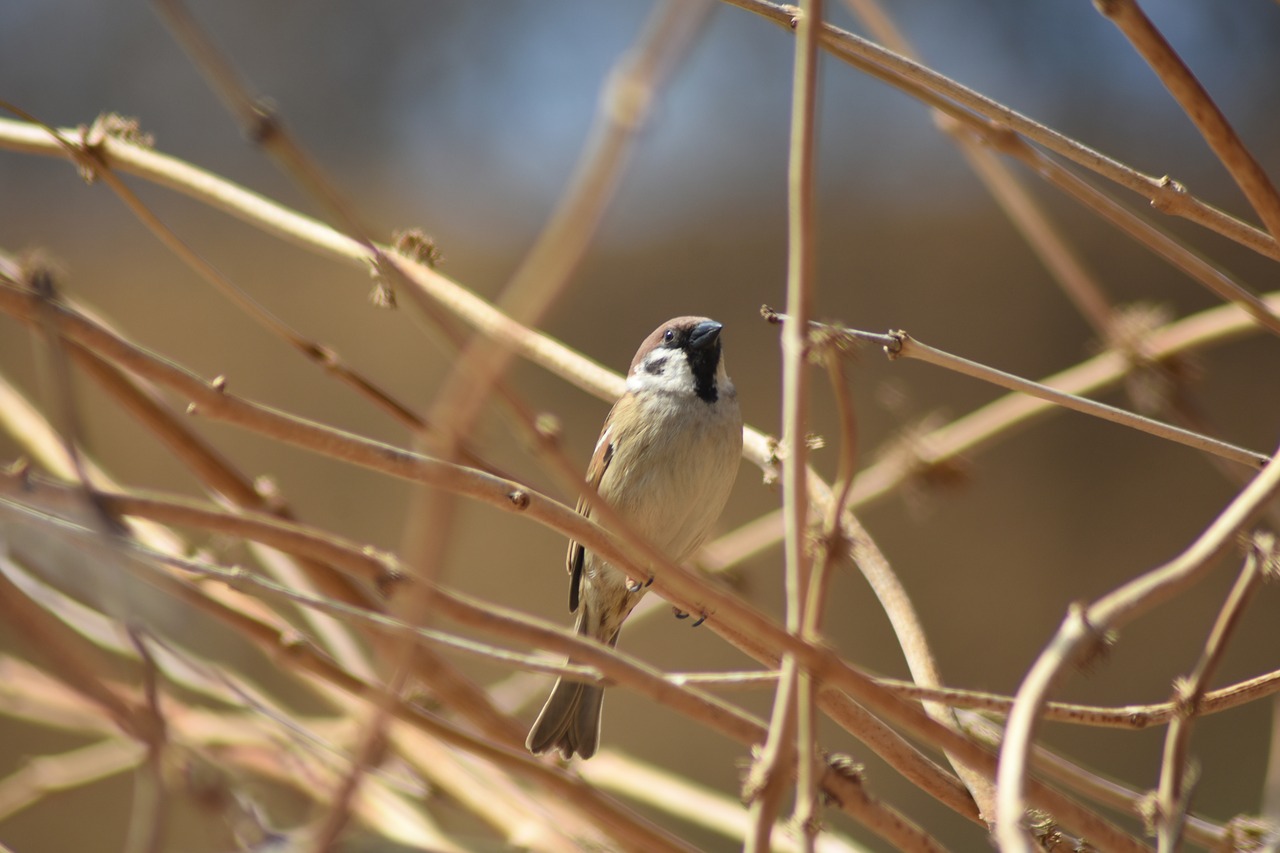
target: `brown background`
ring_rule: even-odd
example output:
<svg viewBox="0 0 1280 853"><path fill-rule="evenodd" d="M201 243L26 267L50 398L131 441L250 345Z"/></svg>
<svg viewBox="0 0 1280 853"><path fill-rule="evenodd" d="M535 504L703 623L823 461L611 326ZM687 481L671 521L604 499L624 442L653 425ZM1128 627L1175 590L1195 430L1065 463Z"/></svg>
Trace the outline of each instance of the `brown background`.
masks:
<svg viewBox="0 0 1280 853"><path fill-rule="evenodd" d="M204 3L195 9L256 88L274 97L287 121L378 234L418 225L438 238L446 273L486 296L498 293L539 228L582 147L603 76L645 18L646 3ZM909 588L951 684L1011 693L1071 601L1098 595L1179 552L1228 501L1234 489L1194 452L1067 412L1020 432L972 460L972 479L960 489L895 495L861 516ZM721 8L646 131L598 238L545 329L613 369L625 368L639 339L667 316L701 312L725 321L728 360L750 423L776 434L780 411L777 331L756 318L760 303L782 304L785 260L785 157L791 41L784 31L739 9ZM818 314L870 329L904 328L923 341L1034 379L1094 353L1090 332L916 103L830 59L823 66ZM393 443L406 443L404 433L253 325L156 244L103 187L86 188L66 163L0 152L0 248L43 248L62 265L64 290L98 308L136 340L254 400ZM1174 175L1201 197L1244 215L1246 207L1183 117L1119 35L1087 4L974 3L888 5L928 60L943 72L1149 173ZM0 95L56 125L87 122L104 109L138 116L161 148L308 212L314 209L238 132L154 17L142 5L24 0L0 8ZM158 189L134 186L196 248L261 301L422 411L448 363L406 309L388 313L368 304L369 280ZM1272 173L1278 168L1280 7L1262 2L1216 5L1150 2L1150 9ZM382 547L397 547L406 521L407 486L208 423L201 428L249 473L274 476L302 519ZM1108 703L1160 701L1191 664L1233 573L1225 564L1206 584L1126 630L1110 659L1068 685L1063 698ZM566 622L561 540L519 519L466 507L448 582L479 595ZM956 417L996 397L995 389L915 363L887 363L871 350L853 372L863 460L924 417ZM1262 335L1203 354L1194 397L1224 438L1265 453L1277 444L1276 341ZM1153 301L1181 316L1214 305L1216 299L1047 188L1032 185L1116 302ZM744 751L620 690L607 708L603 742L732 793ZM1196 807L1215 820L1257 809L1270 714L1266 702L1201 722L1193 746L1204 767ZM119 783L45 801L0 827L0 839L18 851L116 849L128 800ZM127 485L192 491L193 481L84 381L89 449ZM830 642L859 664L884 674L906 674L887 623L860 577L845 572L834 586L827 623ZM1120 733L1049 726L1044 737L1092 765L1142 787L1155 784L1163 731ZM712 635L662 617L625 632L625 649L665 668L740 668L746 662ZM823 743L868 762L868 785L958 849L983 849L983 839L830 726ZM562 417L567 449L584 464L607 407L522 364L514 373L528 401ZM1274 588L1252 606L1218 678L1223 683L1277 667ZM1260 292L1274 288L1275 265L1179 221L1158 222ZM31 341L16 323L0 317L0 370L38 396ZM746 466L720 526L727 530L777 505L779 497ZM744 565L740 577L753 602L779 613L781 556L776 549ZM494 459L549 490L551 485L493 418L474 437ZM70 745L64 736L7 727L0 748L0 777L25 756ZM819 385L812 429L835 440L833 404ZM830 476L836 449L830 445L814 461ZM713 850L731 846L694 830L689 836ZM767 715L764 691L742 701ZM0 438L0 459L17 453Z"/></svg>

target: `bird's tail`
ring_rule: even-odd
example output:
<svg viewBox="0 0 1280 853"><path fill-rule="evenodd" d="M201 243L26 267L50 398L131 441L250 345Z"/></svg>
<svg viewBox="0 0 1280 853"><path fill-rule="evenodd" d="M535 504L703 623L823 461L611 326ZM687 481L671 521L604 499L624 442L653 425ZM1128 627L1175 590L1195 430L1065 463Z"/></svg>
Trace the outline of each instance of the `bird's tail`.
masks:
<svg viewBox="0 0 1280 853"><path fill-rule="evenodd" d="M604 689L600 686L561 679L557 680L545 704L533 725L526 741L527 748L534 754L541 754L556 748L567 759L576 754L585 760L595 754L599 744L599 733ZM587 604L582 602L575 628L578 635L589 635ZM616 645L617 633L609 641L610 645Z"/></svg>

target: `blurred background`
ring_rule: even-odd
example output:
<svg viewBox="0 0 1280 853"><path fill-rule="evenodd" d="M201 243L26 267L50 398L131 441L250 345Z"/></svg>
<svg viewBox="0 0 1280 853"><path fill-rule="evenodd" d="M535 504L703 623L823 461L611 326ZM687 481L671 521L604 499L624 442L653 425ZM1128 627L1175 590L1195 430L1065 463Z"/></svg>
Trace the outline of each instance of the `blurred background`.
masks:
<svg viewBox="0 0 1280 853"><path fill-rule="evenodd" d="M443 272L485 296L497 295L540 230L583 148L605 76L650 14L649 2L222 2L191 5L254 90L266 94L376 236L420 226L439 243ZM860 513L917 604L949 684L1010 693L1073 601L1097 596L1178 553L1221 511L1236 489L1195 451L1065 412L1016 433L970 460L966 481L947 490L905 489ZM786 252L785 177L792 38L763 17L719 6L645 128L601 231L544 329L617 371L652 327L675 314L706 314L725 322L727 355L748 422L776 435L780 418L778 330L757 318L761 303L783 305ZM818 315L867 329L903 328L922 341L1032 379L1049 375L1098 351L1092 334L918 103L828 56L822 64ZM65 161L0 152L0 249L41 249L59 265L63 290L97 309L136 341L261 403L403 446L409 436L245 318L174 258L101 186L87 187ZM1087 3L889 0L885 6L930 66L1146 173L1173 176L1201 198L1254 221L1242 198L1170 97L1118 32ZM318 209L243 137L146 3L10 0L0 5L0 96L56 126L87 124L105 110L137 117L158 148L315 216ZM370 304L370 279L161 189L130 182L181 236L264 304L423 411L450 363L407 306L392 312ZM1144 4L1272 176L1280 173L1280 5L1259 0L1222 4L1152 1ZM198 426L249 474L274 477L302 520L387 549L401 544L410 494L407 485L206 422ZM562 540L525 520L465 506L446 580L463 590L567 624ZM1061 699L1114 704L1162 701L1194 660L1235 572L1231 562L1195 591L1130 627L1108 660L1068 684ZM942 423L998 397L997 389L914 362L889 363L869 350L852 372L863 465L927 418ZM1216 297L1015 166L1117 304L1154 302L1178 317L1216 305ZM1268 454L1278 443L1277 341L1261 333L1198 355L1192 397L1222 438ZM620 689L606 703L603 743L734 794L745 752ZM1200 722L1192 747L1202 767L1195 808L1217 821L1258 809L1271 713L1265 701ZM0 825L0 840L18 851L115 849L123 835L127 780L118 779L34 806ZM88 450L128 486L197 493L195 481L84 380ZM889 626L860 575L844 571L835 586L826 624L829 641L851 660L879 674L906 675ZM1043 737L1094 768L1142 787L1156 784L1163 730L1135 733L1047 726ZM710 633L661 616L625 631L624 648L664 669L736 669L749 663ZM980 832L913 789L843 731L828 726L822 743L868 763L867 785L957 849L984 849ZM513 371L527 401L562 418L566 449L585 466L607 406L524 364ZM1250 609L1218 677L1222 684L1280 667L1274 616L1280 597L1268 588ZM1275 289L1276 265L1192 225L1147 212L1162 227L1260 293ZM18 322L0 316L0 370L35 400L42 398L32 340ZM536 485L561 495L495 417L474 438L492 459ZM725 532L779 505L780 495L745 465L720 527ZM752 602L780 614L781 558L777 548L746 562L736 576ZM0 740L0 778L30 756L68 745L65 736L11 725ZM812 430L830 439L813 461L829 477L837 459L834 408L824 382L815 386ZM882 843L833 812L830 822L879 850ZM706 849L732 849L722 838L678 827ZM767 716L769 692L737 697ZM0 461L19 453L10 437L0 435ZM838 2L829 19L859 31ZM1106 189L1139 212L1144 200Z"/></svg>

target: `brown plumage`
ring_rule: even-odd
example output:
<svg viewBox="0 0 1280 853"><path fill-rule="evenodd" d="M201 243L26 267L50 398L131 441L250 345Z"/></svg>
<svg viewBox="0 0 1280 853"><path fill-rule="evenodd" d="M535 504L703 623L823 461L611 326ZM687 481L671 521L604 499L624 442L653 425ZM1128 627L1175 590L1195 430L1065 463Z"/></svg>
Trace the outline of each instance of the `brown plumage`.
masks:
<svg viewBox="0 0 1280 853"><path fill-rule="evenodd" d="M720 324L702 317L678 317L659 327L640 345L628 374L627 389L607 417L587 472L587 480L633 530L641 534L676 562L686 559L701 545L724 506L736 476L742 445L742 423L735 390L721 358ZM647 590L573 540L569 543L570 610L577 613L576 632L615 647L622 623ZM557 749L566 757L590 758L598 747L603 687L558 680L529 734L526 746L535 754ZM591 502L583 498L576 509L590 518Z"/></svg>

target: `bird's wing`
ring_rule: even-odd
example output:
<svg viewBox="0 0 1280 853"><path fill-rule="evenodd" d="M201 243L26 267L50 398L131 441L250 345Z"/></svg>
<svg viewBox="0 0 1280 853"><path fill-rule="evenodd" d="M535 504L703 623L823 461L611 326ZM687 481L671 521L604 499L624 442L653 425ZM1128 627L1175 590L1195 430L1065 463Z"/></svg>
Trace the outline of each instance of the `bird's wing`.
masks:
<svg viewBox="0 0 1280 853"><path fill-rule="evenodd" d="M614 457L615 443L611 435L612 430L606 426L597 443L592 459L588 468L586 480L593 492L599 489L605 473ZM585 559L585 548L575 540L570 540L567 555L567 569L571 576L569 595L569 612L576 612L579 604L581 585ZM577 502L576 511L586 517L591 518L591 502L588 495L584 494Z"/></svg>

